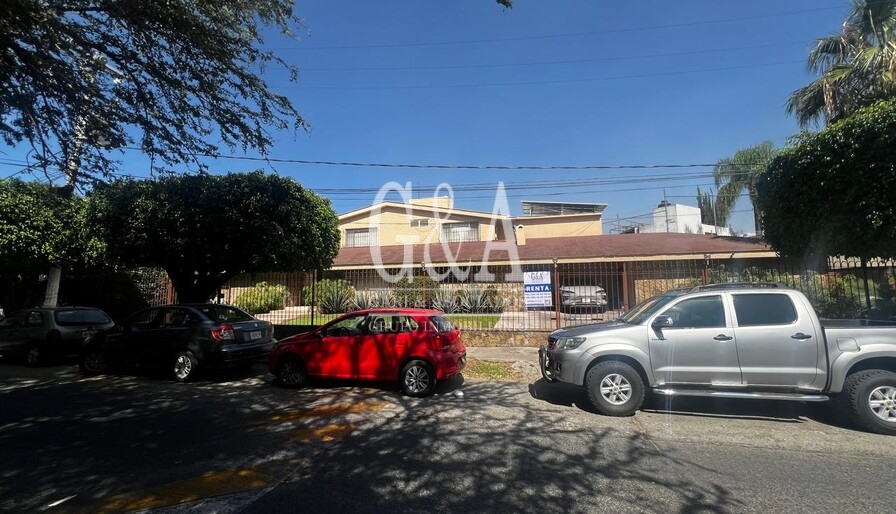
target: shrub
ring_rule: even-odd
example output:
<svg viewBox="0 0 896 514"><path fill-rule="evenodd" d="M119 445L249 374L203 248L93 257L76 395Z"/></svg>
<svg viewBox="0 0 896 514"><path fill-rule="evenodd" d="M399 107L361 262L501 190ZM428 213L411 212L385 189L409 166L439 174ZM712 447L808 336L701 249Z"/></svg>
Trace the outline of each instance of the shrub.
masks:
<svg viewBox="0 0 896 514"><path fill-rule="evenodd" d="M504 298L500 291L493 285L486 286L485 295L487 296L491 309L487 312L498 313L503 313L505 306Z"/></svg>
<svg viewBox="0 0 896 514"><path fill-rule="evenodd" d="M260 282L249 288L237 296L233 304L252 314L266 313L275 310L284 309L286 297L290 293L285 285L275 285L264 282Z"/></svg>
<svg viewBox="0 0 896 514"><path fill-rule="evenodd" d="M440 287L439 283L433 279L428 274L423 276L416 276L411 279L407 277L403 277L395 283L394 295L395 305L402 307L427 307L431 306L431 300Z"/></svg>
<svg viewBox="0 0 896 514"><path fill-rule="evenodd" d="M347 311L354 303L356 293L354 288L348 280L340 279L325 279L317 282L314 288L316 299L314 306L318 307L322 313L342 313ZM303 286L303 297L305 305L312 305L312 286ZM341 298L347 298L347 307L341 310L327 312L323 309L342 305ZM328 307L324 307L324 303L328 303Z"/></svg>

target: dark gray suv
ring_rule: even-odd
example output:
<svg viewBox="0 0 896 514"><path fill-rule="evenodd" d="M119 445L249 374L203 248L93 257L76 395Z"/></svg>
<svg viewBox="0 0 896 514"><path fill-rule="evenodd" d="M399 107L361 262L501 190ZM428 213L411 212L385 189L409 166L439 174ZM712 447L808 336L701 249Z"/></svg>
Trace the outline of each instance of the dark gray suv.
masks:
<svg viewBox="0 0 896 514"><path fill-rule="evenodd" d="M30 366L40 365L49 355L78 355L82 342L100 330L111 328L114 324L108 315L100 309L88 307L54 307L25 309L11 313L0 320L0 355L23 355Z"/></svg>

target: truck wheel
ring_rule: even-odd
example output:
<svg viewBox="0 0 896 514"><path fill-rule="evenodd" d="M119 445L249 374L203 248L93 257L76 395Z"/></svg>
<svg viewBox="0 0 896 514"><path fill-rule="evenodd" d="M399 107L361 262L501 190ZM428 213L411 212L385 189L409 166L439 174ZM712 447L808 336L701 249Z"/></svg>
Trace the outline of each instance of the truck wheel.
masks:
<svg viewBox="0 0 896 514"><path fill-rule="evenodd" d="M645 395L644 383L636 370L626 363L618 361L604 361L592 367L587 373L585 383L589 398L594 407L602 414L612 416L629 416L635 413L642 405Z"/></svg>
<svg viewBox="0 0 896 514"><path fill-rule="evenodd" d="M848 407L853 418L862 428L872 432L889 435L896 435L896 373L884 370L874 369L853 373L846 378L843 393L846 397Z"/></svg>

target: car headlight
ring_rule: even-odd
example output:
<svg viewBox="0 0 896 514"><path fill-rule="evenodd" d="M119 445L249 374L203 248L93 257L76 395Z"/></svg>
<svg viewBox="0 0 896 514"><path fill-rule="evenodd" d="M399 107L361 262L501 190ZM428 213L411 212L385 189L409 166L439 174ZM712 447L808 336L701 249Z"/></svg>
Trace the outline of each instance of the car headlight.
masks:
<svg viewBox="0 0 896 514"><path fill-rule="evenodd" d="M581 344L585 342L586 338L584 337L568 337L564 338L558 338L555 348L560 349L574 349L578 348Z"/></svg>

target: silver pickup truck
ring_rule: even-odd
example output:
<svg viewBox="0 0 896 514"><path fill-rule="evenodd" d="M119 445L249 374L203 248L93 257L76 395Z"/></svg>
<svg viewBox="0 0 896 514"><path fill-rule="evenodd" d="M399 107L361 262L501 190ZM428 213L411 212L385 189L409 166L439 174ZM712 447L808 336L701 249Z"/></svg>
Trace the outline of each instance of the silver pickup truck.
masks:
<svg viewBox="0 0 896 514"><path fill-rule="evenodd" d="M821 401L835 398L850 417L866 430L896 436L896 326L863 326L857 321L821 322L807 298L800 292L775 284L719 284L672 291L646 300L615 321L560 329L550 334L547 345L538 350L543 378L584 386L594 407L603 415L628 416L640 408L648 388L658 395L704 396L774 400Z"/></svg>

